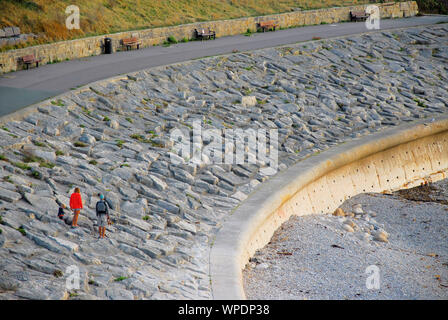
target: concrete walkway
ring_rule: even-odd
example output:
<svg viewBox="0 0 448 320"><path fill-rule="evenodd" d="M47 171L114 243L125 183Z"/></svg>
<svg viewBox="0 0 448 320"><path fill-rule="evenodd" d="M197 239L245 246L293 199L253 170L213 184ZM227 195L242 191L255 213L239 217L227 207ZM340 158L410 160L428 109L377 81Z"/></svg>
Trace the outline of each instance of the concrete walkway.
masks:
<svg viewBox="0 0 448 320"><path fill-rule="evenodd" d="M234 50L247 51L311 40L315 36L323 39L366 32L372 32L366 28L364 23L338 23L338 24L310 26L265 33L257 33L249 37L241 35L221 38L211 41L182 43L168 47L159 46L126 52L120 52L110 55L104 55L89 57L43 66L36 69L26 70L5 74L0 77L0 116L4 115L77 87L102 79L147 68L189 60L202 57L230 53ZM389 19L381 21L381 30L393 29L448 22L448 16L440 16L435 15L400 19Z"/></svg>

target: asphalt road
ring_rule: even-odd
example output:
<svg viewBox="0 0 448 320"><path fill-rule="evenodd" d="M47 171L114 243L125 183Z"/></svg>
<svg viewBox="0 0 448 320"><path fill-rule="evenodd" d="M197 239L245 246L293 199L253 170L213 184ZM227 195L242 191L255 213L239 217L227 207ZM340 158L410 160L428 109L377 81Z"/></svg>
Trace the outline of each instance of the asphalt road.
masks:
<svg viewBox="0 0 448 320"><path fill-rule="evenodd" d="M249 37L242 35L220 38L213 40L200 42L196 41L178 44L167 47L159 46L130 51L119 52L112 54L82 58L55 64L45 65L37 68L9 73L0 76L0 117L30 105L80 86L103 79L152 67L174 63L204 57L230 53L234 50L247 51L283 45L312 40L313 37L319 37L323 39L375 31L379 30L368 30L363 22L356 23L343 23L303 27L264 33L256 33ZM381 20L381 30L427 25L445 22L448 23L448 16L424 16L399 19L389 19Z"/></svg>

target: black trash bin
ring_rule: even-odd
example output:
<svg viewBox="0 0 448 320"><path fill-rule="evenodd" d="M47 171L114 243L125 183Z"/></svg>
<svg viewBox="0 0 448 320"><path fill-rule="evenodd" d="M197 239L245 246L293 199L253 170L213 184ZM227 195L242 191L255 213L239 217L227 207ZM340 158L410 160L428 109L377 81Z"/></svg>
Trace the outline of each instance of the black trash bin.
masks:
<svg viewBox="0 0 448 320"><path fill-rule="evenodd" d="M113 39L105 37L107 38L104 39L104 53L107 54L111 54L113 49L112 48L112 40Z"/></svg>

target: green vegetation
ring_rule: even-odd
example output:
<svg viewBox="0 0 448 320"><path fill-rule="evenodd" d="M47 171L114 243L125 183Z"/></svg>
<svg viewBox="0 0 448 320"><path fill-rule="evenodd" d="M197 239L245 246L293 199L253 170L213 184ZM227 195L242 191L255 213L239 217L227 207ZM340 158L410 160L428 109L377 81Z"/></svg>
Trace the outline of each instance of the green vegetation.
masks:
<svg viewBox="0 0 448 320"><path fill-rule="evenodd" d="M40 167L53 168L55 165L39 157L27 155L24 159L23 158L24 163L39 163Z"/></svg>
<svg viewBox="0 0 448 320"><path fill-rule="evenodd" d="M244 95L248 96L249 95L253 92L252 91L251 89L244 89L243 91Z"/></svg>
<svg viewBox="0 0 448 320"><path fill-rule="evenodd" d="M110 121L110 118L106 116L104 116L103 121Z"/></svg>
<svg viewBox="0 0 448 320"><path fill-rule="evenodd" d="M145 215L142 219L146 221L150 219L151 218L147 215Z"/></svg>
<svg viewBox="0 0 448 320"><path fill-rule="evenodd" d="M46 145L44 143L37 141L33 141L33 144L40 147L44 147Z"/></svg>
<svg viewBox="0 0 448 320"><path fill-rule="evenodd" d="M128 118L125 118L125 120L131 123L133 123L133 121L130 117L126 117Z"/></svg>
<svg viewBox="0 0 448 320"><path fill-rule="evenodd" d="M168 37L167 40L164 41L162 45L165 47L168 47L173 44L177 44L178 43L177 39L173 36L172 35Z"/></svg>
<svg viewBox="0 0 448 320"><path fill-rule="evenodd" d="M6 127L4 126L3 125L2 130L9 132L11 131Z"/></svg>
<svg viewBox="0 0 448 320"><path fill-rule="evenodd" d="M57 156L63 156L64 154L64 152L60 150L56 150L55 153Z"/></svg>
<svg viewBox="0 0 448 320"><path fill-rule="evenodd" d="M76 141L75 143L74 141L74 146L77 147L85 147L89 146L87 144L80 141Z"/></svg>
<svg viewBox="0 0 448 320"><path fill-rule="evenodd" d="M421 107L426 108L427 106L424 102L416 98L412 99L416 102L419 107Z"/></svg>
<svg viewBox="0 0 448 320"><path fill-rule="evenodd" d="M25 229L22 227L20 227L16 230L19 231L23 236L27 236L25 235L27 234Z"/></svg>
<svg viewBox="0 0 448 320"><path fill-rule="evenodd" d="M31 167L28 165L24 163L20 162L13 162L12 164L17 167L23 170L31 170Z"/></svg>
<svg viewBox="0 0 448 320"><path fill-rule="evenodd" d="M40 179L41 177L40 173L37 171L33 171L31 175L32 176L37 179Z"/></svg>
<svg viewBox="0 0 448 320"><path fill-rule="evenodd" d="M145 138L143 137L145 136L137 134L133 134L129 136L133 139L135 139L141 141Z"/></svg>
<svg viewBox="0 0 448 320"><path fill-rule="evenodd" d="M82 110L85 114L90 115L91 114L91 110L90 110L83 106L82 109Z"/></svg>
<svg viewBox="0 0 448 320"><path fill-rule="evenodd" d="M152 135L151 139L148 139L146 138L142 135L136 134L132 134L130 137L133 139L137 140L142 143L148 143L154 145L155 143L152 139L153 138L157 136L157 134L152 134ZM157 144L156 146L158 146Z"/></svg>
<svg viewBox="0 0 448 320"><path fill-rule="evenodd" d="M250 28L248 28L244 34L246 36L251 36L252 34L252 32Z"/></svg>
<svg viewBox="0 0 448 320"><path fill-rule="evenodd" d="M125 142L122 140L116 140L117 144L118 147L122 148L122 147Z"/></svg>
<svg viewBox="0 0 448 320"><path fill-rule="evenodd" d="M2 154L0 154L0 160L2 161L6 161L7 163L8 159L8 158Z"/></svg>
<svg viewBox="0 0 448 320"><path fill-rule="evenodd" d="M89 164L93 165L97 165L99 163L95 160L91 160L90 159Z"/></svg>
<svg viewBox="0 0 448 320"><path fill-rule="evenodd" d="M120 277L114 279L115 282L119 282L127 279L130 278L125 276L120 276Z"/></svg>
<svg viewBox="0 0 448 320"><path fill-rule="evenodd" d="M167 41L171 44L177 44L178 42L176 38L174 36L170 35L167 39Z"/></svg>
<svg viewBox="0 0 448 320"><path fill-rule="evenodd" d="M44 162L40 162L40 167L43 167L51 169L54 168L55 164L49 162L43 161Z"/></svg>
<svg viewBox="0 0 448 320"><path fill-rule="evenodd" d="M51 104L59 106L62 106L60 107L64 106L64 104L62 100L60 99L56 100L58 101L51 101Z"/></svg>
<svg viewBox="0 0 448 320"><path fill-rule="evenodd" d="M56 58L52 60L47 63L48 64L54 64L59 63L63 60L61 60L57 58Z"/></svg>
<svg viewBox="0 0 448 320"><path fill-rule="evenodd" d="M60 270L54 270L53 275L54 276L57 278L62 277L63 275L62 271Z"/></svg>

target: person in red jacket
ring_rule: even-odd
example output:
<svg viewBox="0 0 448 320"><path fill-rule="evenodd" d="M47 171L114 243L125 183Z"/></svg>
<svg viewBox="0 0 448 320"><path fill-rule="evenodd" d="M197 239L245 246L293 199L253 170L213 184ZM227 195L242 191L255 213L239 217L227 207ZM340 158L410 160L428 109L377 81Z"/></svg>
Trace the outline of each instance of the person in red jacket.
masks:
<svg viewBox="0 0 448 320"><path fill-rule="evenodd" d="M81 199L80 188L76 187L70 198L70 209L73 211L74 215L72 222L72 228L78 227L77 223L80 212L83 208L82 197Z"/></svg>

